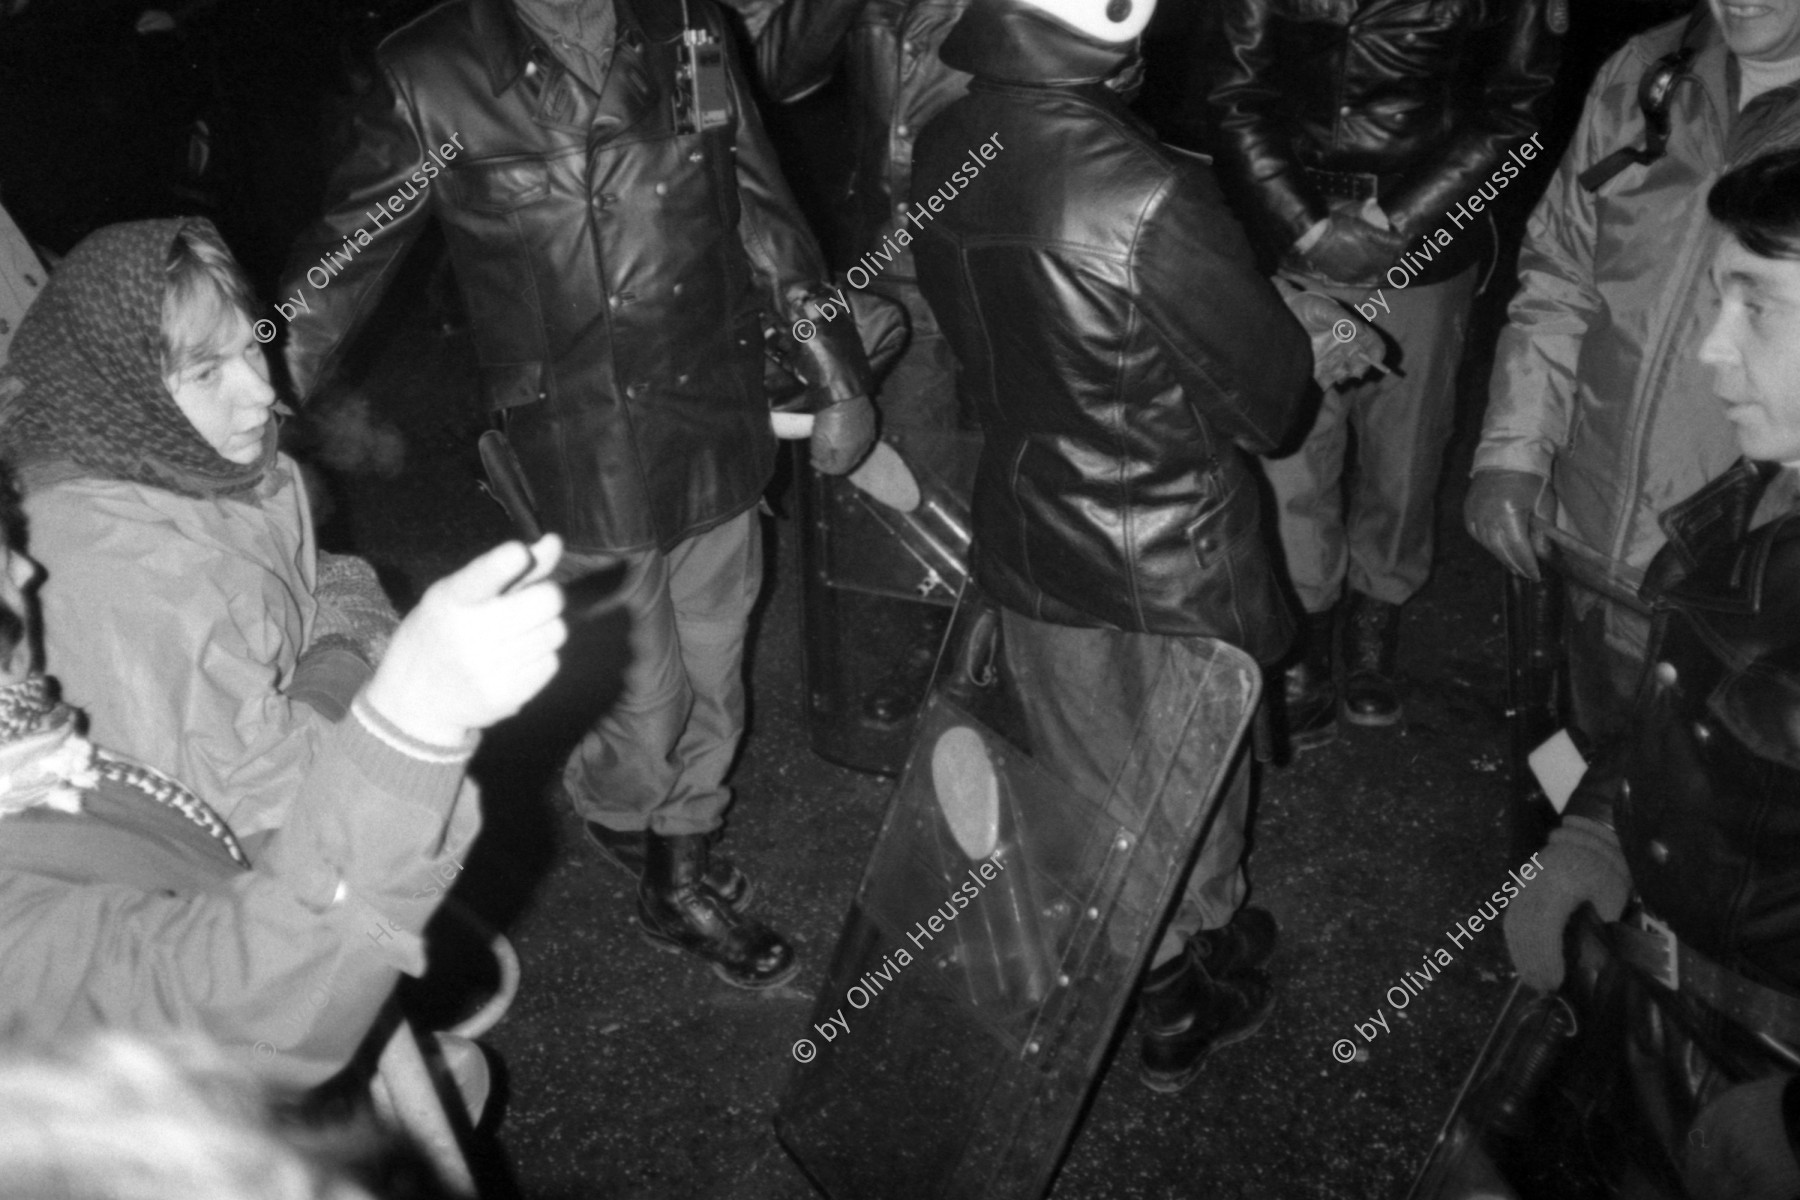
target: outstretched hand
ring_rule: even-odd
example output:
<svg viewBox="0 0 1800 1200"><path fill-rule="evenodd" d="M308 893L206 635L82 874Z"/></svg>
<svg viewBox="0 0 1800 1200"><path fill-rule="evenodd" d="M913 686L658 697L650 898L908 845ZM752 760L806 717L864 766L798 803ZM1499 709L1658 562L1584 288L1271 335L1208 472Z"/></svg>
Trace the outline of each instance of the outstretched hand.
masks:
<svg viewBox="0 0 1800 1200"><path fill-rule="evenodd" d="M563 553L561 539L547 535L529 548L517 540L500 545L428 588L417 607L401 622L366 693L367 701L383 716L411 736L436 745L458 745L470 734L514 714L550 680L558 666L557 652L567 637L561 589L547 579Z"/></svg>

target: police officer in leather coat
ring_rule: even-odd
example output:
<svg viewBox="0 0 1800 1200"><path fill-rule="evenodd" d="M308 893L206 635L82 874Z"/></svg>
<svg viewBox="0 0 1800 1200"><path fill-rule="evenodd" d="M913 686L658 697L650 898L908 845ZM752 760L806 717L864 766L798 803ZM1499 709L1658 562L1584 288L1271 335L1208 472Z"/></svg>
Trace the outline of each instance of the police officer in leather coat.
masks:
<svg viewBox="0 0 1800 1200"><path fill-rule="evenodd" d="M1220 0L1203 6L1210 26L1205 46L1209 138L1223 185L1269 261L1345 303L1355 303L1397 348L1396 372L1325 392L1318 414L1296 449L1267 461L1289 573L1308 618L1302 656L1286 677L1290 741L1299 750L1334 738L1338 717L1363 726L1391 726L1403 715L1394 662L1402 607L1424 584L1432 566L1435 492L1455 410L1455 385L1480 258L1493 242L1491 201L1516 165L1507 154L1538 132L1560 44L1545 18L1545 0ZM1343 652L1341 696L1332 647L1340 626ZM1356 433L1354 479L1345 495L1351 429Z"/></svg>
<svg viewBox="0 0 1800 1200"><path fill-rule="evenodd" d="M743 645L762 570L756 504L774 469L776 450L762 387L764 316L792 326L822 289L826 268L782 177L734 57L719 53L724 17L706 0L451 0L394 34L379 49L382 80L355 123L355 146L330 183L325 219L299 246L282 289L290 371L303 395L316 389L430 217L440 221L471 318L481 400L502 419L545 526L566 538L565 575L624 558L632 649L623 692L569 759L562 783L604 856L640 876L639 917L652 943L696 952L735 986L771 987L796 970L792 948L770 928L741 914L750 892L744 873L707 850L730 798L724 780L744 729ZM820 322L799 348L807 381L825 398L810 445L815 466L833 474L853 468L874 436L867 365L849 322Z"/></svg>
<svg viewBox="0 0 1800 1200"><path fill-rule="evenodd" d="M1800 1192L1800 1084L1791 1065L1800 1036L1800 324L1800 149L1757 158L1723 177L1708 196L1709 210L1727 231L1710 269L1720 308L1699 354L1712 369L1718 398L1694 397L1692 403L1722 403L1745 456L1724 475L1663 515L1666 543L1654 559L1641 594L1654 606L1650 663L1636 694L1629 735L1590 766L1541 858L1546 872L1506 912L1505 936L1523 981L1552 989L1564 980L1561 932L1572 911L1588 902L1608 921L1618 920L1635 890L1642 907L1641 927L1617 927L1616 944L1668 1016L1633 1027L1631 1056L1642 1106L1691 1196L1786 1200Z"/></svg>
<svg viewBox="0 0 1800 1200"><path fill-rule="evenodd" d="M1086 795L1104 796L1145 710L1151 681L1209 640L1228 642L1266 662L1284 653L1293 627L1266 547L1251 453L1276 446L1298 412L1313 363L1306 336L1256 264L1203 159L1164 147L1129 111L1118 85L1133 77L1138 36L1153 4L1141 0L975 0L942 46L946 64L973 75L969 93L926 127L913 161L914 207L927 215L913 247L922 287L960 362L959 387L986 437L975 483L973 573L985 596L1002 607L1002 666L1023 713L1034 757ZM1210 1052L1255 1033L1275 1000L1261 965L1277 936L1269 913L1243 905L1248 768L1240 763L1224 793L1141 992L1145 1029L1142 1080L1155 1091L1189 1085ZM1203 802L1210 775L1226 771L1213 758L1185 764L1170 792Z"/></svg>

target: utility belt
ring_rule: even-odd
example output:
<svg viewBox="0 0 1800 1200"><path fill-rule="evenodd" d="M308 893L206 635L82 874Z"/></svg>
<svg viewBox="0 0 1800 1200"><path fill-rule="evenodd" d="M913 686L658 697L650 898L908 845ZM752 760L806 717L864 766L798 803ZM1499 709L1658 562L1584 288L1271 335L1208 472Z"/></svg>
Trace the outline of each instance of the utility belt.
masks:
<svg viewBox="0 0 1800 1200"><path fill-rule="evenodd" d="M1310 186L1327 199L1342 199L1360 203L1370 200L1379 200L1382 194L1391 190L1400 179L1399 173L1346 172L1332 171L1302 166L1302 174Z"/></svg>
<svg viewBox="0 0 1800 1200"><path fill-rule="evenodd" d="M1637 926L1622 921L1606 926L1610 944L1620 958L1660 985L1697 1000L1746 1029L1794 1045L1800 1045L1800 998L1755 982L1721 966L1679 940L1668 925L1647 912L1640 912Z"/></svg>

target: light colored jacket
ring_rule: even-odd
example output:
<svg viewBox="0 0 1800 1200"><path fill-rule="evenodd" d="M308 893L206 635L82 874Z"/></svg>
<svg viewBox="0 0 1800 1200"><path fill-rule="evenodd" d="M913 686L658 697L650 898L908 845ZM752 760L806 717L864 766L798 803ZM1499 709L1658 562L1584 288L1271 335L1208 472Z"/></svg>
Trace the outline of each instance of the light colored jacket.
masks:
<svg viewBox="0 0 1800 1200"><path fill-rule="evenodd" d="M195 498L132 482L78 478L26 490L32 554L46 570L39 594L44 616L45 671L61 679L65 700L88 711L94 741L173 776L209 800L243 837L278 827L331 722L302 697L319 691L321 673L341 709L368 675L368 667L347 650L305 656L318 620L316 543L300 477L292 461L281 455L258 494L243 499Z"/></svg>
<svg viewBox="0 0 1800 1200"><path fill-rule="evenodd" d="M21 1039L70 1038L97 1028L204 1033L264 1079L296 1087L320 1084L347 1065L404 972L418 975L426 963L421 935L480 829L479 799L463 770L473 741L454 749L417 743L358 700L351 714L329 731L283 826L242 868L221 843L137 782L105 777L84 790L75 814L38 806L0 819L0 1028Z"/></svg>
<svg viewBox="0 0 1800 1200"><path fill-rule="evenodd" d="M1622 145L1643 145L1645 124L1635 97L1643 75L1681 43L1685 18L1639 35L1606 63L1591 90L1574 140L1530 220L1519 262L1521 287L1496 350L1490 400L1473 469L1513 469L1551 477L1561 508L1559 524L1617 562L1642 570L1664 541L1656 516L1730 467L1740 450L1714 394L1710 372L1696 358L1712 314L1709 268L1720 234L1704 207L1710 186L1731 167L1800 140L1800 89L1790 86L1761 96L1742 113L1737 112L1736 66L1710 17L1694 30L1691 76L1676 88L1667 155L1649 166L1629 166L1593 195L1577 184L1578 174ZM1632 614L1616 609L1608 613L1608 638L1622 650L1641 657L1648 627Z"/></svg>

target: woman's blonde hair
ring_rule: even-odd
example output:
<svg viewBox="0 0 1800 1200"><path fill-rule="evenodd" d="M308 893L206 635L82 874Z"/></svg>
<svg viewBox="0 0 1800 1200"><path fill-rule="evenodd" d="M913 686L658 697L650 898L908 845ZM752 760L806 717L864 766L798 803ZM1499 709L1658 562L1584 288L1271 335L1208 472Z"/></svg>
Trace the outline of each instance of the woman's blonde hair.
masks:
<svg viewBox="0 0 1800 1200"><path fill-rule="evenodd" d="M188 1038L156 1042L114 1031L50 1050L0 1054L0 1200L328 1200L370 1200L369 1194L334 1171L304 1156L273 1130L267 1099L254 1079L210 1046Z"/></svg>
<svg viewBox="0 0 1800 1200"><path fill-rule="evenodd" d="M210 225L184 224L171 243L167 262L159 347L162 374L166 377L178 374L197 362L217 354L228 324L228 315L235 312L248 321L253 308L253 290L240 265Z"/></svg>

